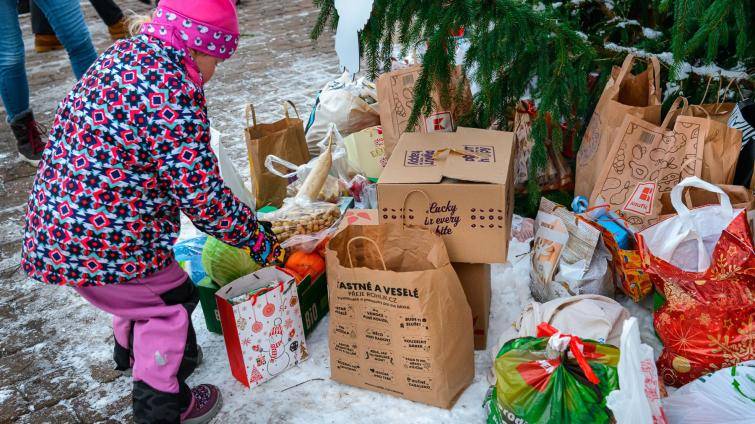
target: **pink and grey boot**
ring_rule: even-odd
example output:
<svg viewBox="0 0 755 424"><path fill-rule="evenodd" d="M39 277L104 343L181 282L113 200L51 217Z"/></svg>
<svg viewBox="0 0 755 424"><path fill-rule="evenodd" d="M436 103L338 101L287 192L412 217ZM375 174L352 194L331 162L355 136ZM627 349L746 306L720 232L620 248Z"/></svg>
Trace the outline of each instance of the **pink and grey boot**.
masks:
<svg viewBox="0 0 755 424"><path fill-rule="evenodd" d="M181 414L181 424L202 424L209 423L218 413L222 406L222 396L219 390L216 386L208 384L202 384L191 389L192 399L187 410Z"/></svg>

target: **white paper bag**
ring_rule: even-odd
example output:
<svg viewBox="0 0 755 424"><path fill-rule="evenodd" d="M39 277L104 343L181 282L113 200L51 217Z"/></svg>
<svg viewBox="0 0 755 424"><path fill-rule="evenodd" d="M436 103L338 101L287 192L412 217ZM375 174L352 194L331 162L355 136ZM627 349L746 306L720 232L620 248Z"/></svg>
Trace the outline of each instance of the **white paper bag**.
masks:
<svg viewBox="0 0 755 424"><path fill-rule="evenodd" d="M243 202L253 210L256 210L255 205L254 196L250 189L245 185L241 176L231 161L220 140L221 135L219 131L211 127L211 148L218 159L219 169L221 177L226 185L233 193L237 198Z"/></svg>

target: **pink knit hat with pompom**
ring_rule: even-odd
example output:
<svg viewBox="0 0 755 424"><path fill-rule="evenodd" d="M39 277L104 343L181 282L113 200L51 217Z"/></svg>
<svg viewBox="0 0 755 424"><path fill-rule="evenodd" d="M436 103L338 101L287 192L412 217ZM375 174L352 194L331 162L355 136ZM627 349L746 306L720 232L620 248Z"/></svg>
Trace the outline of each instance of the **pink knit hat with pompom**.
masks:
<svg viewBox="0 0 755 424"><path fill-rule="evenodd" d="M144 25L141 32L159 38L177 48L185 50L192 49L222 59L228 59L234 54L238 46L239 39L238 22L235 7L231 0L161 0L153 15L152 21Z"/></svg>

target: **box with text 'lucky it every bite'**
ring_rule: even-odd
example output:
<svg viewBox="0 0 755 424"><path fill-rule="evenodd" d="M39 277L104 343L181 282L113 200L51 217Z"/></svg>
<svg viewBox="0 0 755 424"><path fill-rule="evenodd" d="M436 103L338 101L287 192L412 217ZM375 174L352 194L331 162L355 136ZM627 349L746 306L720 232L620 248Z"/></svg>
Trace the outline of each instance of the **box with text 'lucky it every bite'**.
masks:
<svg viewBox="0 0 755 424"><path fill-rule="evenodd" d="M459 127L456 133L403 133L378 182L378 212L381 223L394 222L431 228L443 237L451 262L480 263L506 263L513 205L513 168L514 140L513 133Z"/></svg>

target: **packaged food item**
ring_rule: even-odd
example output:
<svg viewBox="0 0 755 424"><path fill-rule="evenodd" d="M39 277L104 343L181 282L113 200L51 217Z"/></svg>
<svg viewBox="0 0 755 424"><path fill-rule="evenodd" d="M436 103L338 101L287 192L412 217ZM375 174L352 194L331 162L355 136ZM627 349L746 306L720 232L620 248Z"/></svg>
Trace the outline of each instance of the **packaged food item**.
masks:
<svg viewBox="0 0 755 424"><path fill-rule="evenodd" d="M337 221L340 216L340 210L337 204L322 202L314 202L300 201L295 198L290 198L285 200L282 208L273 212L258 215L260 220L270 222L279 242L285 241L291 237L298 234L305 234L309 235L317 233L330 227Z"/></svg>

